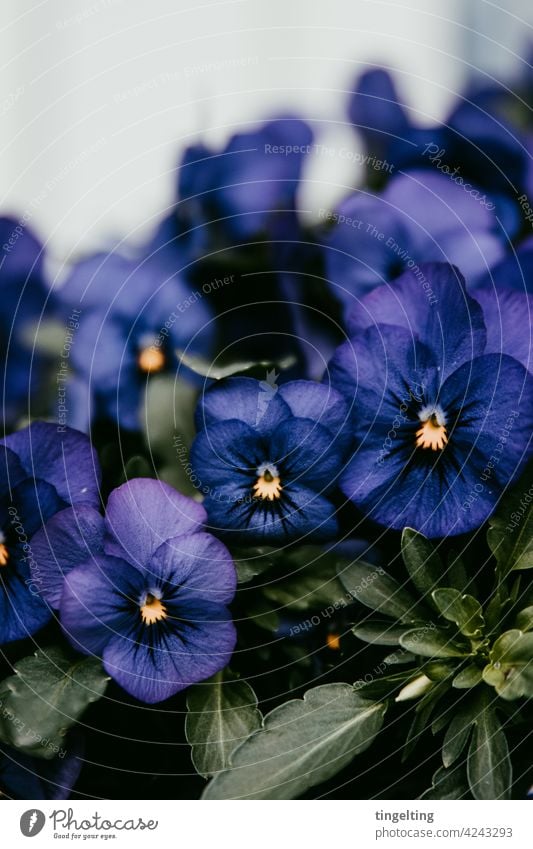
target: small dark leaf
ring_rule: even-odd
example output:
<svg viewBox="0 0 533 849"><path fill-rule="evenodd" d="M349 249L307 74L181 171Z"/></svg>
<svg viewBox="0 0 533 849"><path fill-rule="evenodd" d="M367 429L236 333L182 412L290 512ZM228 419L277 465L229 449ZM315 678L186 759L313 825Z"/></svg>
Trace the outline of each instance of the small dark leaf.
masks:
<svg viewBox="0 0 533 849"><path fill-rule="evenodd" d="M438 586L442 579L444 571L444 566L440 557L431 543L424 535L410 528L405 528L401 537L402 556L411 580L423 599L432 605L431 592Z"/></svg>
<svg viewBox="0 0 533 849"><path fill-rule="evenodd" d="M533 630L533 606L529 606L518 613L516 617L516 628L524 632L531 631Z"/></svg>
<svg viewBox="0 0 533 849"><path fill-rule="evenodd" d="M263 546L252 548L233 548L231 552L233 557L239 583L246 583L252 580L253 578L274 567L280 558L276 557L277 549L272 547Z"/></svg>
<svg viewBox="0 0 533 849"><path fill-rule="evenodd" d="M177 348L176 354L181 364L202 377L217 380L225 379L232 376L245 374L251 371L260 370L261 372L273 370L287 370L296 364L295 356L288 356L278 360L243 361L231 363L226 365L216 365L211 361L199 356L191 355Z"/></svg>
<svg viewBox="0 0 533 849"><path fill-rule="evenodd" d="M468 741L473 726L476 720L480 710L483 706L479 698L475 698L464 699L456 709L446 733L443 741L442 754L443 765L447 768L454 764L461 755Z"/></svg>

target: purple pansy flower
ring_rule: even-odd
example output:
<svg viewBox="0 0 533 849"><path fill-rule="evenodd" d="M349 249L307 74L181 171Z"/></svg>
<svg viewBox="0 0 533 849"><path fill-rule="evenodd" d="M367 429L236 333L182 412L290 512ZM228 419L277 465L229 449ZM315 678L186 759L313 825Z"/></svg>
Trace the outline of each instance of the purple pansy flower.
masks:
<svg viewBox="0 0 533 849"><path fill-rule="evenodd" d="M62 627L73 646L84 653L101 656L106 670L127 692L143 702L154 703L168 698L188 686L211 676L228 663L236 642L235 629L226 606L235 595L236 575L230 554L222 543L203 530L206 514L202 506L161 482L149 479L134 479L111 492L104 519L94 510L65 510L44 527L34 540L44 578L42 593L51 605L59 608Z"/></svg>
<svg viewBox="0 0 533 849"><path fill-rule="evenodd" d="M210 351L213 335L212 314L207 299L196 293L177 270L173 258L164 250L154 255L129 259L115 252L95 255L77 264L56 296L69 308L81 309L79 325L73 340L70 356L76 375L70 385L72 423L87 431L91 420L103 415L115 420L124 428L134 430L140 427L141 403L148 379L155 374L175 373L179 364L177 350L187 348L191 353L206 354Z"/></svg>
<svg viewBox="0 0 533 849"><path fill-rule="evenodd" d="M249 378L232 378L210 389L201 399L196 416L199 433L192 447L191 458L197 484L204 494L210 525L218 533L238 542L280 544L302 538L309 540L331 539L337 531L335 508L329 497L342 466L347 434L342 430L348 419L348 407L340 394L333 389L310 381L296 380L278 387L274 380L260 381Z"/></svg>
<svg viewBox="0 0 533 849"><path fill-rule="evenodd" d="M515 358L502 353L487 353L487 335L481 306L467 294L464 280L456 268L443 264L429 264L421 267L436 300L431 304L415 273L408 272L394 283L377 289L364 299L351 317L352 338L338 349L330 365L330 382L353 402L353 453L340 482L341 490L376 522L397 529L410 526L433 538L475 530L491 514L504 488L521 472L531 452L530 442L533 423L533 378Z"/></svg>
<svg viewBox="0 0 533 849"><path fill-rule="evenodd" d="M99 503L100 470L97 458L86 436L69 428L59 428L52 424L38 422L1 440L2 461L0 471L0 644L28 637L48 622L51 616L50 609L40 595L43 576L32 546L32 535L52 516L69 505L85 505L95 509Z"/></svg>
<svg viewBox="0 0 533 849"><path fill-rule="evenodd" d="M0 794L10 799L31 800L64 800L70 797L72 789L78 780L82 767L82 758L84 750L83 740L80 734L71 732L68 738L69 747L52 760L33 757L6 746L0 753Z"/></svg>

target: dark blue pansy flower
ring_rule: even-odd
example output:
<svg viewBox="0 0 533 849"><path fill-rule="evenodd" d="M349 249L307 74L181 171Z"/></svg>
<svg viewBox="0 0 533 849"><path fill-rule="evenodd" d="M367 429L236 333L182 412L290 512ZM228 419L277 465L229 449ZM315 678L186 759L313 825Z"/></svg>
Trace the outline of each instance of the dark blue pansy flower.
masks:
<svg viewBox="0 0 533 849"><path fill-rule="evenodd" d="M0 644L30 636L50 619L50 608L42 599L40 593L43 577L39 561L32 548L32 535L54 514L70 505L89 505L95 508L99 505L100 472L97 459L86 436L68 428L61 429L51 424L37 422L23 430L13 433L1 441L0 488Z"/></svg>
<svg viewBox="0 0 533 849"><path fill-rule="evenodd" d="M354 299L362 296L376 286L393 279L409 268L419 272L420 263L431 261L451 262L460 264L468 279L474 282L504 256L504 238L494 212L456 184L440 174L418 170L394 177L379 196L359 190L344 201L332 216L335 223L323 245L326 273L335 294L348 310L354 303Z"/></svg>
<svg viewBox="0 0 533 849"><path fill-rule="evenodd" d="M361 302L351 324L352 338L338 349L330 366L330 381L353 402L353 453L340 482L341 489L374 521L397 530L409 525L432 537L457 534L477 528L492 512L504 488L520 473L529 455L533 419L533 378L517 360L503 353L488 353L482 307L467 294L462 276L451 265L431 264L422 267L425 279L430 283L434 300L431 304L415 274L408 273L394 283L376 290Z"/></svg>
<svg viewBox="0 0 533 849"><path fill-rule="evenodd" d="M274 380L260 381L249 378L233 378L214 387L204 395L197 409L196 420L199 433L193 445L191 455L195 482L203 493L211 527L224 536L240 542L282 543L300 539L330 539L335 535L337 527L334 507L328 496L341 469L347 434L343 431L348 415L347 405L339 393L326 386L303 380L292 381L277 388Z"/></svg>
<svg viewBox="0 0 533 849"><path fill-rule="evenodd" d="M385 69L371 69L362 74L357 81L349 103L349 118L366 139L369 153L383 157L397 169L416 167L440 168L455 176L459 175L463 180L485 188L496 195L502 193L516 197L516 190L525 184L527 166L527 155L524 144L516 130L499 115L489 109L490 101L486 99L479 102L468 91L443 122L430 127L418 126L411 120L404 104L400 102L393 79Z"/></svg>
<svg viewBox="0 0 533 849"><path fill-rule="evenodd" d="M9 217L0 217L0 358L3 364L2 384L2 412L4 421L12 425L23 413L28 411L30 396L37 388L43 365L40 358L32 350L32 340L35 334L35 327L41 318L45 304L47 292L44 282L43 257L43 246L26 226Z"/></svg>
<svg viewBox="0 0 533 849"><path fill-rule="evenodd" d="M221 151L214 151L202 144L193 145L186 150L179 167L178 202L175 212L161 230L160 237L168 241L174 233L191 256L202 256L209 247L271 235L287 227L295 210L297 190L303 162L313 138L310 128L301 120L291 117L285 117L270 121L256 129L235 134Z"/></svg>
<svg viewBox="0 0 533 849"><path fill-rule="evenodd" d="M87 430L91 418L101 415L115 419L126 429L138 429L140 422L140 407L147 381L152 374L175 373L178 366L177 349L188 349L191 353L208 354L212 340L211 310L206 297L192 289L177 270L167 253L131 260L114 253L95 255L77 264L57 295L68 307L80 309L81 315L69 356L77 374L70 385L69 399L71 413L76 415L75 424L82 429Z"/></svg>
<svg viewBox="0 0 533 849"><path fill-rule="evenodd" d="M152 703L164 700L188 686L211 676L228 663L235 645L235 629L226 606L233 598L236 585L236 574L230 554L222 543L203 530L206 514L202 506L161 482L148 479L134 479L113 491L109 497L104 520L95 510L65 509L39 532L34 541L44 578L42 592L52 607L59 607L62 627L73 646L84 653L101 656L106 670L126 691L141 701Z"/></svg>

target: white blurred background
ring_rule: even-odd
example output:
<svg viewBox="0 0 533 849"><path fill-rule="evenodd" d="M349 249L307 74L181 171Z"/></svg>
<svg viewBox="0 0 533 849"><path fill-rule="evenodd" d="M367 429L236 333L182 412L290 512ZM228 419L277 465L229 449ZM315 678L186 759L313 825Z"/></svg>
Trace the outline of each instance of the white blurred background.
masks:
<svg viewBox="0 0 533 849"><path fill-rule="evenodd" d="M0 209L30 222L58 259L66 259L119 237L140 238L172 201L174 189L173 171L179 149L197 138L217 143L248 122L290 110L321 121L321 142L338 147L353 142L353 131L345 122L346 91L357 73L369 62L397 69L401 92L419 120L442 116L472 68L497 77L517 67L532 37L533 7L530 0L332 0L43 0L3 0L0 33ZM327 205L342 193L342 185L354 181L354 165L346 159L316 156L308 161L301 200L303 208Z"/></svg>

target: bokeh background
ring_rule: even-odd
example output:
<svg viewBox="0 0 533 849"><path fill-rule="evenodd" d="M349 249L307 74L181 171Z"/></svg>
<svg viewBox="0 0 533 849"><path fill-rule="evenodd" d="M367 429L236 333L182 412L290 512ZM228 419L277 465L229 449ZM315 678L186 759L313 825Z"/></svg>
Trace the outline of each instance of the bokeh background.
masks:
<svg viewBox="0 0 533 849"><path fill-rule="evenodd" d="M1 82L0 111L0 208L7 213L26 216L56 259L63 263L91 249L124 238L138 240L148 232L173 199L175 167L180 150L192 141L223 142L232 132L259 119L291 110L313 121L318 141L338 152L307 157L300 200L305 215L312 217L319 206L330 205L358 180L358 167L341 152L345 143L354 148L353 129L347 125L343 108L354 77L368 62L396 69L401 93L419 121L441 116L471 72L497 77L520 68L532 39L533 7L527 0L327 0L155 0L3 0L0 32Z"/></svg>

